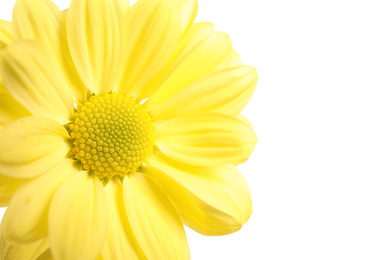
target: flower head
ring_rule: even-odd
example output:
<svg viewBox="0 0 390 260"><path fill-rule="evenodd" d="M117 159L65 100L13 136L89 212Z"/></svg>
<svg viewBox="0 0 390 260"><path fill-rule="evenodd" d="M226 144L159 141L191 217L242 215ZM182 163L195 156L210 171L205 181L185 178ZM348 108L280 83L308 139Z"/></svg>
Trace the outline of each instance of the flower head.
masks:
<svg viewBox="0 0 390 260"><path fill-rule="evenodd" d="M38 255L61 259L189 259L189 251L182 223L204 235L223 235L238 231L251 215L251 200L247 184L235 166L247 160L255 146L256 137L250 125L240 114L252 95L257 81L256 71L251 67L242 65L226 33L214 31L211 23L194 23L198 6L196 0L139 0L132 8L126 0L73 0L68 11L62 12L49 0L18 0L14 9L13 24L4 21L0 23L1 74L0 91L0 206L9 206L1 223L0 242L0 259L35 259Z"/></svg>

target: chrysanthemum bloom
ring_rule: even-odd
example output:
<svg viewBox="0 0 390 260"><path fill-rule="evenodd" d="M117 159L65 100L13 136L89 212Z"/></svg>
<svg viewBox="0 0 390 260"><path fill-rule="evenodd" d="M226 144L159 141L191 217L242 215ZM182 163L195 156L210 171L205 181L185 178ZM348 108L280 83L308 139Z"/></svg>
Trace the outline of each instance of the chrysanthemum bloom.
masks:
<svg viewBox="0 0 390 260"><path fill-rule="evenodd" d="M73 0L68 11L62 12L49 0L18 0L14 9L13 23L0 22L1 73L2 81L0 85L0 206L8 206L1 224L0 259L11 259L90 259L189 259L189 252L183 223L203 235L225 235L239 230L251 214L251 198L246 182L235 166L248 159L255 146L256 137L250 125L240 114L252 95L257 81L256 71L251 67L241 65L238 55L233 49L227 34L213 31L213 25L205 22L193 24L197 11L197 0L139 0L131 9L127 0Z"/></svg>

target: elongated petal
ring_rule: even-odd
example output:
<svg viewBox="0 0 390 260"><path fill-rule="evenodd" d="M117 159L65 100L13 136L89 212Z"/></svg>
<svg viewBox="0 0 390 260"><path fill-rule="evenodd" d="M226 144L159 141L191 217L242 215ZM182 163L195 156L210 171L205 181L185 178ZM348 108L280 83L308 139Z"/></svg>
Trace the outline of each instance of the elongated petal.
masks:
<svg viewBox="0 0 390 260"><path fill-rule="evenodd" d="M242 65L239 53L233 49L231 58L227 65L227 67L236 67Z"/></svg>
<svg viewBox="0 0 390 260"><path fill-rule="evenodd" d="M14 260L21 259L19 260L28 259L36 259L49 247L47 239L43 239L34 243L26 245L20 246L13 245L8 242L5 238L3 234L0 231L0 259L5 260Z"/></svg>
<svg viewBox="0 0 390 260"><path fill-rule="evenodd" d="M155 183L139 173L134 173L130 177L126 176L123 181L124 189L124 199L128 218L134 233L140 245L144 252L147 259L161 259L180 260L189 259L189 251L185 233L183 227L182 223L175 209L165 194Z"/></svg>
<svg viewBox="0 0 390 260"><path fill-rule="evenodd" d="M180 3L179 4L181 15L182 34L182 38L190 29L196 18L198 10L198 1L196 0L176 0Z"/></svg>
<svg viewBox="0 0 390 260"><path fill-rule="evenodd" d="M122 94L135 97L142 100L149 90L145 85L160 73L168 63L176 48L179 42L181 34L180 11L176 0L140 0L131 8L127 16L126 22L127 32L127 53L125 57L126 64L123 78L118 90Z"/></svg>
<svg viewBox="0 0 390 260"><path fill-rule="evenodd" d="M13 41L12 28L12 23L7 21L1 20L0 18L0 50L5 47Z"/></svg>
<svg viewBox="0 0 390 260"><path fill-rule="evenodd" d="M26 110L22 105L13 98L2 83L0 78L0 126L4 126L20 118L28 116L31 116L31 113Z"/></svg>
<svg viewBox="0 0 390 260"><path fill-rule="evenodd" d="M108 93L117 83L120 68L124 50L125 38L125 30L122 12L117 0L73 0L67 14L67 31L70 50L75 65L85 85L93 92L99 94Z"/></svg>
<svg viewBox="0 0 390 260"><path fill-rule="evenodd" d="M210 36L213 32L214 26L212 23L205 22L201 22L193 25L187 35L180 42L169 62L169 63L161 73L146 84L144 87L145 92L139 98L141 101L143 98L151 96L170 76L174 71L178 65L183 61L191 50L196 49L197 46Z"/></svg>
<svg viewBox="0 0 390 260"><path fill-rule="evenodd" d="M68 152L69 148L68 144L69 136L65 128L56 122L50 119L42 117L35 116L20 119L8 125L0 131L0 172L5 175L16 178L31 178L42 174L55 166L62 161Z"/></svg>
<svg viewBox="0 0 390 260"><path fill-rule="evenodd" d="M156 181L171 198L185 224L203 235L225 235L239 230L243 224L247 222L252 211L251 197L247 183L240 173L232 166L201 167L186 165L170 159L162 155L154 155L148 159L147 166L142 168L142 172Z"/></svg>
<svg viewBox="0 0 390 260"><path fill-rule="evenodd" d="M74 112L72 97L61 69L57 60L52 53L44 44L33 41L19 41L10 45L4 53L1 65L1 74L5 85L10 94L33 114L49 117L63 124L69 123L70 114Z"/></svg>
<svg viewBox="0 0 390 260"><path fill-rule="evenodd" d="M7 206L11 198L15 192L17 190L24 180L22 179L11 178L7 176L0 174L0 207L4 207Z"/></svg>
<svg viewBox="0 0 390 260"><path fill-rule="evenodd" d="M130 4L129 0L118 0L118 2L122 11L123 15L125 16L128 12L130 8Z"/></svg>
<svg viewBox="0 0 390 260"><path fill-rule="evenodd" d="M157 107L163 103L174 93L198 78L214 70L225 67L228 63L233 55L231 42L229 37L226 33L218 32L214 32L204 39L201 37L196 37L196 30L194 34L190 31L184 40L185 41L189 41L189 45L181 45L177 56L160 79L165 81L160 88L157 89L146 103L149 110L154 111Z"/></svg>
<svg viewBox="0 0 390 260"><path fill-rule="evenodd" d="M2 222L2 230L8 241L17 244L26 244L34 242L47 236L47 221L50 202L54 194L58 188L65 180L80 171L75 165L75 161L68 159L64 159L61 163L41 176L24 182L14 195L8 206Z"/></svg>
<svg viewBox="0 0 390 260"><path fill-rule="evenodd" d="M156 137L155 142L163 153L174 159L188 164L202 166L212 166L233 163L247 159L253 150L257 141L256 135L251 128L240 120L236 118L221 114L211 113L202 113L198 114L186 115L171 119L158 126L155 132Z"/></svg>
<svg viewBox="0 0 390 260"><path fill-rule="evenodd" d="M254 68L247 66L238 67L223 69L208 74L194 81L174 94L163 104L155 112L155 120L161 120L188 113L203 112L215 112L235 116L239 114L249 101L255 89L257 81L257 74Z"/></svg>
<svg viewBox="0 0 390 260"><path fill-rule="evenodd" d="M86 100L87 96L87 89L82 82L74 65L69 50L66 32L66 20L65 16L53 2L49 0L18 0L15 5L13 15L13 23L15 38L18 39L30 39L37 40L46 44L55 55L57 57L62 69L64 70L67 82L70 89L75 100L82 102Z"/></svg>
<svg viewBox="0 0 390 260"><path fill-rule="evenodd" d="M237 118L246 124L250 127L252 127L251 123L250 122L247 118L240 114L235 117Z"/></svg>
<svg viewBox="0 0 390 260"><path fill-rule="evenodd" d="M85 172L81 172L67 179L60 187L55 194L50 205L49 216L49 239L53 256L59 260L66 260L70 259L75 260L92 260L96 259L100 252L106 238L107 226L107 198L101 181L94 175L89 175Z"/></svg>
<svg viewBox="0 0 390 260"><path fill-rule="evenodd" d="M127 214L125 208L123 196L122 181L118 178L113 178L106 184L105 189L107 194L109 209L109 219L107 239L101 253L104 260L129 259L146 259L135 237L129 222L127 218Z"/></svg>

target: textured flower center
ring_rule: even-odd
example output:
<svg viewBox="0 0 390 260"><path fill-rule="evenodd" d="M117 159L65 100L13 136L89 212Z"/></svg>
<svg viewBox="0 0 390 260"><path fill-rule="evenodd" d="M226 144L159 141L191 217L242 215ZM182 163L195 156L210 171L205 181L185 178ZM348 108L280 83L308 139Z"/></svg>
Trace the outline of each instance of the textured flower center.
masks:
<svg viewBox="0 0 390 260"><path fill-rule="evenodd" d="M70 124L70 133L73 140L73 144L72 151L76 159L82 162L84 169L93 171L99 178L112 177L116 175L123 176L128 173L135 172L140 165L144 162L146 156L152 152L152 126L150 117L146 111L140 105L129 98L113 93L102 96L92 96L89 101L83 105L78 107L78 111L74 114L75 118L72 124Z"/></svg>

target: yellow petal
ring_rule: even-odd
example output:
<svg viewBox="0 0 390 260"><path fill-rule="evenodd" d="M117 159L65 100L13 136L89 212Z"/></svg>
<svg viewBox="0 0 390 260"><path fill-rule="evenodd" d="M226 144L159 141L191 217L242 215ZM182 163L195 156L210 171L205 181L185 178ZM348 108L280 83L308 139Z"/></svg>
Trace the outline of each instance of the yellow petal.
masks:
<svg viewBox="0 0 390 260"><path fill-rule="evenodd" d="M203 112L215 112L235 116L239 114L249 101L255 89L257 81L257 74L254 68L247 66L222 69L206 75L192 82L174 94L163 104L156 110L154 120L161 120L188 113Z"/></svg>
<svg viewBox="0 0 390 260"><path fill-rule="evenodd" d="M230 60L227 65L227 67L234 67L242 65L240 58L240 56L237 51L233 50L232 51L232 55Z"/></svg>
<svg viewBox="0 0 390 260"><path fill-rule="evenodd" d="M47 249L49 245L48 244L47 239L43 239L34 243L22 246L18 246L10 244L5 238L3 234L0 231L0 259L5 260L23 260L36 259Z"/></svg>
<svg viewBox="0 0 390 260"><path fill-rule="evenodd" d="M206 39L213 33L214 25L210 23L206 22L201 22L193 25L191 29L187 35L181 41L171 58L169 63L161 73L150 81L143 87L145 91L138 99L141 100L152 95L169 77L174 71L180 62L184 60L188 54L190 52L198 46L202 42Z"/></svg>
<svg viewBox="0 0 390 260"><path fill-rule="evenodd" d="M65 73L66 79L75 101L82 102L86 100L88 90L82 82L74 65L69 50L66 32L66 20L65 16L53 2L49 0L18 0L15 5L13 13L13 24L15 36L16 39L30 39L37 40L46 44L56 56L61 66Z"/></svg>
<svg viewBox="0 0 390 260"><path fill-rule="evenodd" d="M41 254L36 260L54 260L54 258L51 252L50 248L48 249Z"/></svg>
<svg viewBox="0 0 390 260"><path fill-rule="evenodd" d="M3 20L0 19L0 50L7 46L9 44L13 41L12 28L12 23L7 21Z"/></svg>
<svg viewBox="0 0 390 260"><path fill-rule="evenodd" d="M196 32L190 32L195 29L193 27L184 40L190 44L179 46L179 52L177 52L177 56L160 79L165 81L160 88L157 89L146 103L149 110L154 111L157 107L163 103L174 93L198 78L206 74L219 68L225 67L230 60L232 55L232 47L230 39L226 33L218 32L214 32L204 39L203 37L195 37L197 36Z"/></svg>
<svg viewBox="0 0 390 260"><path fill-rule="evenodd" d="M65 128L56 122L50 119L42 117L35 116L20 119L8 125L0 131L0 172L10 177L21 178L29 178L37 176L47 171L61 162L68 152L69 147L67 142L69 138L68 134Z"/></svg>
<svg viewBox="0 0 390 260"><path fill-rule="evenodd" d="M107 198L101 181L94 175L89 176L85 171L74 175L64 182L57 191L52 200L49 211L49 237L52 253L55 259L62 260L95 260L98 256L101 250L106 237L107 227Z"/></svg>
<svg viewBox="0 0 390 260"><path fill-rule="evenodd" d="M3 55L1 70L2 77L5 85L10 94L33 114L49 117L63 124L68 123L70 116L74 110L72 97L61 69L57 60L53 54L44 44L33 41L18 41L7 48Z"/></svg>
<svg viewBox="0 0 390 260"><path fill-rule="evenodd" d="M198 9L198 1L196 0L177 0L178 2L181 13L182 36L183 37L189 30L194 22L197 15Z"/></svg>
<svg viewBox="0 0 390 260"><path fill-rule="evenodd" d="M50 202L55 192L62 183L71 176L80 171L75 165L75 161L68 159L64 159L61 163L41 176L24 182L12 197L2 221L2 230L7 240L15 244L28 244L39 240L47 236L47 221Z"/></svg>
<svg viewBox="0 0 390 260"><path fill-rule="evenodd" d="M124 50L125 38L125 30L122 12L117 0L73 0L67 14L67 32L70 50L75 65L85 85L93 92L97 94L101 94L109 92L116 86Z"/></svg>
<svg viewBox="0 0 390 260"><path fill-rule="evenodd" d="M252 207L251 198L248 186L242 175L232 166L200 167L183 164L168 158L162 155L155 155L148 158L147 165L142 168L142 172L156 181L171 198L185 224L203 235L225 235L239 230L243 224L247 222L252 211Z"/></svg>
<svg viewBox="0 0 390 260"><path fill-rule="evenodd" d="M127 53L124 58L126 63L123 78L118 90L122 94L138 98L143 99L149 90L145 85L160 73L168 63L176 48L179 42L181 34L180 12L176 0L139 0L130 10L126 18L127 38Z"/></svg>
<svg viewBox="0 0 390 260"><path fill-rule="evenodd" d="M109 218L107 239L101 253L102 259L106 260L127 259L146 259L135 237L128 220L124 204L123 196L122 181L117 177L115 177L106 184L105 188L108 200L109 210Z"/></svg>
<svg viewBox="0 0 390 260"><path fill-rule="evenodd" d="M11 198L15 192L17 190L24 180L22 179L11 178L4 175L0 174L0 207L4 207L7 206Z"/></svg>
<svg viewBox="0 0 390 260"><path fill-rule="evenodd" d="M124 199L128 218L134 233L147 259L159 259L180 260L189 259L189 251L185 233L182 223L175 209L166 195L155 183L140 173L135 173L130 176L126 176L123 182L124 188Z"/></svg>
<svg viewBox="0 0 390 260"><path fill-rule="evenodd" d="M251 123L250 122L247 118L240 114L235 117L242 121L250 127L252 127Z"/></svg>
<svg viewBox="0 0 390 260"><path fill-rule="evenodd" d="M251 128L240 120L236 118L221 114L213 113L198 113L200 114L185 115L171 119L158 126L155 131L156 138L155 141L160 150L165 154L174 159L188 164L202 166L211 166L228 164L248 159L255 146L257 139L255 134Z"/></svg>
<svg viewBox="0 0 390 260"><path fill-rule="evenodd" d="M130 4L129 0L118 0L118 2L122 11L123 15L126 15L128 12L130 8Z"/></svg>
<svg viewBox="0 0 390 260"><path fill-rule="evenodd" d="M31 113L27 111L24 107L11 96L2 83L1 78L0 81L0 126L4 126L22 117L31 116Z"/></svg>

